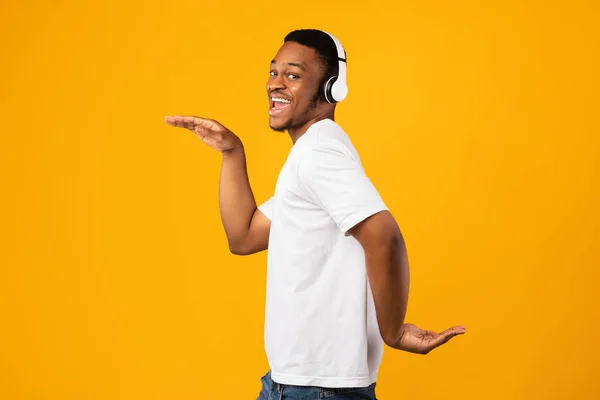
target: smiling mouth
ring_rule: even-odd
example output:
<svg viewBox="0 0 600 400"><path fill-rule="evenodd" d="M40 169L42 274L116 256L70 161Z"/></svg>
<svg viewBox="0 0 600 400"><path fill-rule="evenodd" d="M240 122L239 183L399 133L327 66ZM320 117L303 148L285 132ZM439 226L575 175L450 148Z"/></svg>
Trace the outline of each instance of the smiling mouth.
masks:
<svg viewBox="0 0 600 400"><path fill-rule="evenodd" d="M272 97L271 100L269 114L273 116L273 115L277 115L279 114L289 107L291 103L291 101L287 99L278 97Z"/></svg>

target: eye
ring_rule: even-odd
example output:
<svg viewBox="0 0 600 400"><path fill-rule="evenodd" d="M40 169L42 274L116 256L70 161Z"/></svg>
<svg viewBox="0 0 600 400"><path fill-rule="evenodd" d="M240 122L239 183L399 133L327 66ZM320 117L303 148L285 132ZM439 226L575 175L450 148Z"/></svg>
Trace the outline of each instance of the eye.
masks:
<svg viewBox="0 0 600 400"><path fill-rule="evenodd" d="M294 74L288 74L288 76L287 74L288 78L293 80L299 78L299 76Z"/></svg>
<svg viewBox="0 0 600 400"><path fill-rule="evenodd" d="M270 76L275 76L278 74L274 71L270 71Z"/></svg>

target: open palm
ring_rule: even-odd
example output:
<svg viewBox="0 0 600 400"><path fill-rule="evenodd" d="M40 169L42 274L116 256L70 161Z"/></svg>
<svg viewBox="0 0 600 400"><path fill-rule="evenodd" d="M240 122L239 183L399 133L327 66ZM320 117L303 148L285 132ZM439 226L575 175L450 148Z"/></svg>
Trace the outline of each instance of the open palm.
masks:
<svg viewBox="0 0 600 400"><path fill-rule="evenodd" d="M464 326L455 326L439 333L427 330L422 330L415 325L406 323L403 327L403 334L395 347L398 349L413 353L422 354L427 354L432 350L448 342L449 340L458 335L464 334L466 330Z"/></svg>
<svg viewBox="0 0 600 400"><path fill-rule="evenodd" d="M164 121L171 126L187 129L195 133L205 143L210 147L221 152L225 152L241 146L241 142L239 138L227 128L217 121L211 119L192 116L167 116Z"/></svg>

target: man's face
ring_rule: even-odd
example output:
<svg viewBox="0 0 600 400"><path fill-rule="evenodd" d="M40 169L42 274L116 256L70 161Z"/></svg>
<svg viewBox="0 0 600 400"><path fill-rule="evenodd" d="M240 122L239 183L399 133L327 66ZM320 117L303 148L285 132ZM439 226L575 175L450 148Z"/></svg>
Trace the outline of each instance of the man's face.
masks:
<svg viewBox="0 0 600 400"><path fill-rule="evenodd" d="M319 114L322 103L318 97L323 74L322 66L317 53L313 49L294 42L286 42L280 49L271 63L270 68L270 76L266 86L269 103L269 125L273 130L282 131L293 129L302 126Z"/></svg>

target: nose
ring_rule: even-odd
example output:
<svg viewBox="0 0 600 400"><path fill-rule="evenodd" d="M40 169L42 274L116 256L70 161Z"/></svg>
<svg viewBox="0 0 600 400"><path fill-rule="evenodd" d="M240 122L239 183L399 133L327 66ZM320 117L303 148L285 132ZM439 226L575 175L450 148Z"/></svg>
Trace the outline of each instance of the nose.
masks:
<svg viewBox="0 0 600 400"><path fill-rule="evenodd" d="M270 92L279 89L284 89L285 85L283 79L278 75L274 75L276 76L270 76L270 77L267 83L267 91Z"/></svg>

